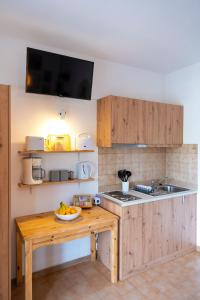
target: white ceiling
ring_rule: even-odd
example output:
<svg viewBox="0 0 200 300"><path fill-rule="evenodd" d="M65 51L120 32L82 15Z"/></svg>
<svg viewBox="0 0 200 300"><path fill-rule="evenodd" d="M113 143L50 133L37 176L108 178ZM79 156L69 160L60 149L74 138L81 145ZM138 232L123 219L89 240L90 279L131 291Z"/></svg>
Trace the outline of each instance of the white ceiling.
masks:
<svg viewBox="0 0 200 300"><path fill-rule="evenodd" d="M11 34L15 36L39 42L49 46L61 48L94 57L109 60L136 67L162 73L167 73L185 66L200 62L200 0L31 0L0 0L0 30L1 34Z"/></svg>

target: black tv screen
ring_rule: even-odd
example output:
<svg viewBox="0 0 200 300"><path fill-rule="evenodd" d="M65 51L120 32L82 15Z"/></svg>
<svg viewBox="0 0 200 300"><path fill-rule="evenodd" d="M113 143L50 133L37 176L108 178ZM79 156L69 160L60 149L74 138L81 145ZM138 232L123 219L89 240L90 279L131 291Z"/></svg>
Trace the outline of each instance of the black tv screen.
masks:
<svg viewBox="0 0 200 300"><path fill-rule="evenodd" d="M50 95L65 97L75 98L87 100L91 99L92 84L94 63L89 61L79 59L57 54L35 49L31 48L27 48L26 82L26 92L31 93Z"/></svg>

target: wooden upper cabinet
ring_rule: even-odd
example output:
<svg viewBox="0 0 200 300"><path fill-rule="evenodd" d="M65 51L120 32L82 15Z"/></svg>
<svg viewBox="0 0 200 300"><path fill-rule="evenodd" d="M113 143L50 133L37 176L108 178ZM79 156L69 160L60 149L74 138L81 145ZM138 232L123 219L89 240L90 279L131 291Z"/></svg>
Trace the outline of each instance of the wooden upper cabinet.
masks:
<svg viewBox="0 0 200 300"><path fill-rule="evenodd" d="M166 109L167 105L155 102L145 102L145 110L146 130L146 143L144 144L153 145L165 145L166 143L166 124L165 120L166 118Z"/></svg>
<svg viewBox="0 0 200 300"><path fill-rule="evenodd" d="M112 97L107 97L103 99L97 101L97 145L101 147L112 147L112 140L111 136L112 132L112 104L113 100Z"/></svg>
<svg viewBox="0 0 200 300"><path fill-rule="evenodd" d="M145 110L144 101L133 100L129 99L124 100L124 99L116 97L112 104L112 143L137 144L142 144L146 141L145 132Z"/></svg>
<svg viewBox="0 0 200 300"><path fill-rule="evenodd" d="M166 118L167 118L166 124L167 128L166 135L166 143L170 145L182 144L183 142L183 107L181 106L169 104L167 106Z"/></svg>
<svg viewBox="0 0 200 300"><path fill-rule="evenodd" d="M181 145L183 142L183 107L181 106L148 101L132 99L114 96L108 96L97 101L97 144L101 147L112 147L112 144L144 144L154 146L170 146Z"/></svg>

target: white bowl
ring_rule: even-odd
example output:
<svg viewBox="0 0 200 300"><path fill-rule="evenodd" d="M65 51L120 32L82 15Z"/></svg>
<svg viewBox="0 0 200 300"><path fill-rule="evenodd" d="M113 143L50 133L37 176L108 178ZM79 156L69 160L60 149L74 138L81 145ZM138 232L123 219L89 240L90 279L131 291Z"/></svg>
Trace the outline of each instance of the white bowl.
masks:
<svg viewBox="0 0 200 300"><path fill-rule="evenodd" d="M57 214L55 211L55 215L56 215L58 219L66 221L69 221L77 218L80 214L82 209L79 207L73 206L69 206L74 208L78 211L77 212L73 214L65 215Z"/></svg>

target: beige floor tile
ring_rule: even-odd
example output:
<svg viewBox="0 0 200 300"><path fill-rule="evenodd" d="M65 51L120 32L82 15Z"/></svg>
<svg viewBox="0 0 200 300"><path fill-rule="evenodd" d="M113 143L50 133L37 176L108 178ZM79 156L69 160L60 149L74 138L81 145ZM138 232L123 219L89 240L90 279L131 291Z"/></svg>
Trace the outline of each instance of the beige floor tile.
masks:
<svg viewBox="0 0 200 300"><path fill-rule="evenodd" d="M100 262L95 263L87 262L65 269L61 271L52 273L47 276L39 276L33 279L33 300L200 300L200 254L195 252L170 262L166 263L135 275L124 281L113 284L110 281L110 273ZM24 287L12 288L12 300L24 300Z"/></svg>
<svg viewBox="0 0 200 300"><path fill-rule="evenodd" d="M122 300L122 299L125 300L149 300L149 298L148 298L142 294L136 289L133 290L125 294L121 299Z"/></svg>

